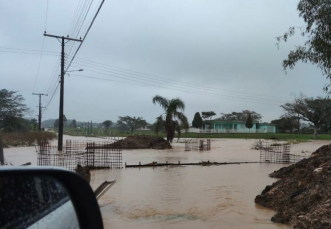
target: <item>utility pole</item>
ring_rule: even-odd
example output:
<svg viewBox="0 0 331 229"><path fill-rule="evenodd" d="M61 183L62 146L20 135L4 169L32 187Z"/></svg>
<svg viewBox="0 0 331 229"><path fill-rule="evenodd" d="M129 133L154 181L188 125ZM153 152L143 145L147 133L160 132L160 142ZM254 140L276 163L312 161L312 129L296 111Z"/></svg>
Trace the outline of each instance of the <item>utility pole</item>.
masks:
<svg viewBox="0 0 331 229"><path fill-rule="evenodd" d="M65 73L64 68L64 50L65 44L69 41L75 41L80 42L84 41L80 39L69 38L69 36L66 37L62 36L57 36L48 34L47 35L45 31L44 36L55 38L61 43L62 50L61 51L61 69L60 88L60 98L59 117L59 121L58 140L58 151L61 151L62 153L63 143L63 119L64 113L63 115L64 101L64 77ZM67 40L66 42L64 41Z"/></svg>
<svg viewBox="0 0 331 229"><path fill-rule="evenodd" d="M298 115L298 134L300 131L300 121L299 112Z"/></svg>
<svg viewBox="0 0 331 229"><path fill-rule="evenodd" d="M32 95L38 95L39 97L39 108L38 123L38 130L41 131L41 127L42 113L41 109L43 108L41 105L41 96L48 96L48 94L38 93L32 93Z"/></svg>

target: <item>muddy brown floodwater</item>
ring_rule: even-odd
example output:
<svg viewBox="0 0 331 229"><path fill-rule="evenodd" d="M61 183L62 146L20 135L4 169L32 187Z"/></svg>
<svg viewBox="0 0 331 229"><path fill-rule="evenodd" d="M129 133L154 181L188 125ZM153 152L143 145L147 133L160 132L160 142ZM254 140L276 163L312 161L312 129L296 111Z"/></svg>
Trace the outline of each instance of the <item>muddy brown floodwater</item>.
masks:
<svg viewBox="0 0 331 229"><path fill-rule="evenodd" d="M117 183L111 188L99 202L104 220L105 228L182 228L291 228L285 225L272 223L270 219L276 212L259 206L254 203L254 198L268 185L276 181L267 175L285 165L275 164L241 164L243 165L201 166L138 168L129 168L121 170L101 170L92 172L92 186L96 186L105 180L115 179ZM212 152L184 152L184 144L175 143L173 150L123 150L123 161L129 164L148 163L153 161L162 162L197 162L208 160L222 162L259 161L259 151L249 150L256 140L232 139L212 140ZM315 141L292 146L291 152L300 153L303 149L311 152L320 146L326 143L322 141Z"/></svg>
<svg viewBox="0 0 331 229"><path fill-rule="evenodd" d="M278 164L243 164L239 165L203 166L182 166L146 168L134 168L107 170L92 170L91 184L94 189L105 180L116 180L116 184L99 200L104 222L105 228L137 229L172 228L184 229L191 228L291 228L285 225L272 223L270 219L276 212L259 206L254 203L254 198L268 185L276 181L267 175L285 165ZM207 160L221 162L259 161L259 151L249 149L256 140L234 139L214 139L212 143L212 150L203 152L184 152L184 143L173 143L174 148L170 150L123 150L123 162L128 164L149 163L153 161L162 162L198 162ZM30 161L36 165L35 149L31 147L5 149L6 160L16 165ZM292 146L291 153L299 153L303 150L310 152L327 143L323 141L313 141ZM74 139L86 139L76 137Z"/></svg>

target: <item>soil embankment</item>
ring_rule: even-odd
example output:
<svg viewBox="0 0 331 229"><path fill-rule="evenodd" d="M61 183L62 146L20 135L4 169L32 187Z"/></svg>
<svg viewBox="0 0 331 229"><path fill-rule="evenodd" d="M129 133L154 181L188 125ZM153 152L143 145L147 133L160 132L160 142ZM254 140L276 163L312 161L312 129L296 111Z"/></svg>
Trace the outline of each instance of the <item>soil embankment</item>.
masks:
<svg viewBox="0 0 331 229"><path fill-rule="evenodd" d="M161 137L146 135L134 135L126 138L117 142L121 145L122 149L170 149L172 148L169 142L164 139Z"/></svg>
<svg viewBox="0 0 331 229"><path fill-rule="evenodd" d="M287 223L297 228L317 228L322 229L327 228L331 228L331 144L321 147L313 153L311 157L290 166L282 168L270 174L271 177L280 179L280 180L268 186L262 191L261 195L256 196L255 201L256 203L274 210L278 213L271 218L272 222Z"/></svg>

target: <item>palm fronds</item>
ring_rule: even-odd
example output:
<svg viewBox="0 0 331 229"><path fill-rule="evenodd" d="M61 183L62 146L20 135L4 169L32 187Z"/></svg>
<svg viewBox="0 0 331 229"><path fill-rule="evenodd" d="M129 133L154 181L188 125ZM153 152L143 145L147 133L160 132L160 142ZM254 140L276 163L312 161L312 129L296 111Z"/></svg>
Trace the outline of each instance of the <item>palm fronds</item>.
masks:
<svg viewBox="0 0 331 229"><path fill-rule="evenodd" d="M155 129L155 133L158 133L162 126L165 128L165 131L167 135L167 140L171 143L173 139L175 134L175 130L178 134L178 138L179 138L181 134L181 130L184 129L187 131L189 127L189 122L188 124L187 117L181 112L183 112L185 108L185 104L184 103L181 99L177 98L169 100L161 96L157 95L152 100L154 104L158 103L165 111L165 121L162 116L162 115L158 117L156 122Z"/></svg>

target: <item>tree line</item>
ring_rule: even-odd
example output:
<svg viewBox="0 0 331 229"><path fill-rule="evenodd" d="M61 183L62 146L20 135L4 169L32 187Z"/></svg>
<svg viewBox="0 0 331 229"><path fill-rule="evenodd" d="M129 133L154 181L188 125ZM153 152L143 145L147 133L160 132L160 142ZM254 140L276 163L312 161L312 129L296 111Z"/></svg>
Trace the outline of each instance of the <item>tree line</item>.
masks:
<svg viewBox="0 0 331 229"><path fill-rule="evenodd" d="M275 124L279 132L292 132L295 130L301 131L305 129L312 129L316 138L318 131L327 132L331 132L331 100L328 98L317 97L315 98L302 96L295 98L293 102L288 102L281 106L285 113L277 119L271 121L271 124ZM117 128L121 131L130 131L132 134L134 130L151 126L155 133L162 131L166 133L168 141L172 141L176 133L180 136L183 130L187 131L189 127L188 120L184 113L185 107L185 103L179 98L170 99L157 95L152 98L153 104L158 104L164 109L164 114L157 117L155 122L151 125L144 119L142 117L120 116L117 122ZM24 116L30 113L29 108L24 103L24 98L16 92L3 89L0 92L0 131L5 132L18 132L36 130L37 124L37 119L25 119ZM254 122L262 122L262 115L254 111L244 110L240 112L222 113L218 118L213 119L217 114L213 111L205 111L200 113L196 111L192 124L193 127L201 128L203 125L210 124L212 120L229 121L239 120L244 121L247 128L251 128ZM111 120L105 120L102 124L107 130L114 124ZM68 126L77 127L77 123L74 118ZM58 128L58 120L55 119L54 126ZM67 123L67 119L64 115L64 122Z"/></svg>
<svg viewBox="0 0 331 229"><path fill-rule="evenodd" d="M29 119L23 117L30 113L30 109L24 104L24 98L15 91L10 91L6 89L1 89L0 92L0 131L7 132L23 132L35 130L37 129L37 121L35 118Z"/></svg>

